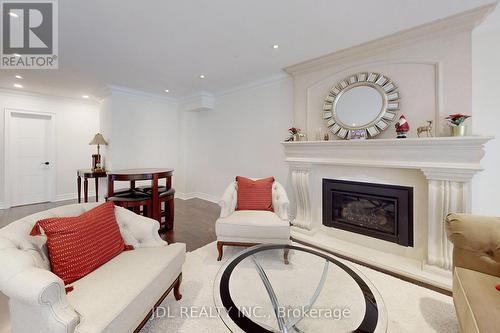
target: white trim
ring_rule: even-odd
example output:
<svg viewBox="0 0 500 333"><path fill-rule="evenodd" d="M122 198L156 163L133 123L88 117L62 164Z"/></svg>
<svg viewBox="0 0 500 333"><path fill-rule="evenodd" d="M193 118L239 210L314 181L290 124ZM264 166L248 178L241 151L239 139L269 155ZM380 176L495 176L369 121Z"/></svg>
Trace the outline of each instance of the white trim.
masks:
<svg viewBox="0 0 500 333"><path fill-rule="evenodd" d="M182 200L187 200L195 198L197 198L214 203L218 203L220 199L219 197L210 194L199 192L187 192L189 193L176 192L175 197Z"/></svg>
<svg viewBox="0 0 500 333"><path fill-rule="evenodd" d="M28 96L38 98L49 98L61 100L63 102L77 102L83 104L90 104L94 105L99 104L99 101L91 99L84 99L76 97L71 97L59 95L54 95L28 91L23 90L23 91L4 88L0 88L0 94L6 95L17 96Z"/></svg>
<svg viewBox="0 0 500 333"><path fill-rule="evenodd" d="M107 85L107 87L112 94L113 92L134 96L144 97L148 98L152 98L161 100L176 104L178 104L178 99L158 94L150 93L126 87L113 85Z"/></svg>
<svg viewBox="0 0 500 333"><path fill-rule="evenodd" d="M75 191L75 193L57 194L54 201L57 202L69 200L76 200L77 198L77 194ZM89 196L90 198L90 194L89 192Z"/></svg>
<svg viewBox="0 0 500 333"><path fill-rule="evenodd" d="M0 209L5 209L4 202L0 202Z"/></svg>
<svg viewBox="0 0 500 333"><path fill-rule="evenodd" d="M176 100L180 103L178 104L183 104L191 102L196 99L202 97L214 97L214 94L213 94L208 91L204 90L201 90L199 91L179 98Z"/></svg>
<svg viewBox="0 0 500 333"><path fill-rule="evenodd" d="M54 201L56 197L56 170L57 166L56 161L57 161L56 142L56 114L51 112L46 112L12 108L6 107L4 110L5 119L4 126L4 204L4 208L11 208L11 180L10 173L11 173L9 161L10 161L10 129L12 114L17 113L32 115L46 116L50 118L50 142L49 144L48 159L51 163L51 167L49 173L49 200Z"/></svg>
<svg viewBox="0 0 500 333"><path fill-rule="evenodd" d="M204 111L213 110L215 106L215 96L209 92L203 90L197 93L183 98L179 100L180 109L185 112L200 111Z"/></svg>
<svg viewBox="0 0 500 333"><path fill-rule="evenodd" d="M55 198L55 202L65 201L70 200L77 200L78 198L78 193L76 192L73 193L57 194ZM95 192L91 192L89 188L88 197L89 199L95 197ZM103 201L104 199L102 195L100 193L100 198L99 202ZM83 192L81 198L83 204ZM95 201L89 200L89 202L93 202Z"/></svg>
<svg viewBox="0 0 500 333"><path fill-rule="evenodd" d="M281 73L264 78L245 83L240 85L219 91L215 93L215 97L219 97L232 94L237 93L243 90L247 90L272 85L282 81L292 80L291 76L285 72L281 72Z"/></svg>

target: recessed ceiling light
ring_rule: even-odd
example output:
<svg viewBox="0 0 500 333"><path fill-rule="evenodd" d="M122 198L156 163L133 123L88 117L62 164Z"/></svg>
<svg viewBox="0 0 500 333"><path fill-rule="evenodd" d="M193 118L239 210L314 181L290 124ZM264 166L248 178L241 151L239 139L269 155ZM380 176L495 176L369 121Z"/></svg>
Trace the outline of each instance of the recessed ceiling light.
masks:
<svg viewBox="0 0 500 333"><path fill-rule="evenodd" d="M13 85L15 88L23 88L23 85L17 83Z"/></svg>
<svg viewBox="0 0 500 333"><path fill-rule="evenodd" d="M19 16L15 13L11 11L9 11L9 15L12 17L18 18Z"/></svg>
<svg viewBox="0 0 500 333"><path fill-rule="evenodd" d="M21 57L21 55L17 53L13 53L13 56L17 57Z"/></svg>
<svg viewBox="0 0 500 333"><path fill-rule="evenodd" d="M203 74L202 74L198 77L201 79L205 79L205 75Z"/></svg>
<svg viewBox="0 0 500 333"><path fill-rule="evenodd" d="M167 93L169 93L171 91L168 89L163 90Z"/></svg>
<svg viewBox="0 0 500 333"><path fill-rule="evenodd" d="M89 95L82 95L82 98L87 99L89 98Z"/></svg>
<svg viewBox="0 0 500 333"><path fill-rule="evenodd" d="M279 47L279 45L278 44L274 44L273 47L273 49L278 49Z"/></svg>
<svg viewBox="0 0 500 333"><path fill-rule="evenodd" d="M15 78L17 79L21 79L24 78L20 75L15 75Z"/></svg>

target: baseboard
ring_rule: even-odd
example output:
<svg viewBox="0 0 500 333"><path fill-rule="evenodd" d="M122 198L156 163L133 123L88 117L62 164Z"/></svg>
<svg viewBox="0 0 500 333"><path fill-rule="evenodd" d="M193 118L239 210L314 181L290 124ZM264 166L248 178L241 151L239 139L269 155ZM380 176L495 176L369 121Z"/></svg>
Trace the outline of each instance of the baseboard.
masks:
<svg viewBox="0 0 500 333"><path fill-rule="evenodd" d="M180 199L185 200L196 198L215 203L219 202L220 198L212 195L200 192L192 192L186 193L180 192L176 192L175 196ZM73 193L60 194L56 195L55 202L70 200L77 200L77 192ZM93 197L96 195L93 193L89 193L88 196ZM1 204L2 204L0 201L0 208L2 207ZM83 195L82 198L83 200Z"/></svg>
<svg viewBox="0 0 500 333"><path fill-rule="evenodd" d="M77 200L78 196L77 192L73 192L75 193L57 194L55 200L53 201L57 202L71 200ZM95 196L95 193L91 192L89 192L88 195L89 198ZM82 201L83 199L83 194L82 196Z"/></svg>
<svg viewBox="0 0 500 333"><path fill-rule="evenodd" d="M197 198L214 203L218 203L220 199L219 197L205 193L199 192L190 192L188 193L176 192L175 196L179 199L186 200ZM75 200L79 197L76 192L72 193L60 194L56 195L54 202L66 201L71 200ZM0 202L0 209L5 209L4 202ZM96 195L93 193L89 193L88 196L93 197ZM83 195L82 198L83 201Z"/></svg>
<svg viewBox="0 0 500 333"><path fill-rule="evenodd" d="M189 193L176 192L175 197L184 200L194 199L192 198L197 198L214 203L218 203L220 199L219 197L205 193L199 192L187 192Z"/></svg>
<svg viewBox="0 0 500 333"><path fill-rule="evenodd" d="M54 201L57 202L61 201L72 200L77 199L77 193L68 193L64 194L60 194L56 195L56 197Z"/></svg>

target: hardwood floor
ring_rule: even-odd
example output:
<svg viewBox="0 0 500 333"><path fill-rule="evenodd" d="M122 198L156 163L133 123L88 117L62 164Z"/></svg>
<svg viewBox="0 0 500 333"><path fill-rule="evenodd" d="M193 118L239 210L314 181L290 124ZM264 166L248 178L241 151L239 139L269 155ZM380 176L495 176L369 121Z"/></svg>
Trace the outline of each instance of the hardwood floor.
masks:
<svg viewBox="0 0 500 333"><path fill-rule="evenodd" d="M220 208L217 204L196 198L187 200L175 199L175 218L174 229L163 234L161 234L162 238L169 242L177 242L186 243L187 251L192 251L216 240L215 227L215 222L220 214Z"/></svg>
<svg viewBox="0 0 500 333"><path fill-rule="evenodd" d="M187 251L192 251L216 240L215 229L215 222L220 213L219 205L196 198L188 200L175 199L175 222L173 230L161 234L162 238L169 242L179 242L186 243ZM10 223L28 215L55 207L76 203L76 199L54 203L46 203L31 205L21 206L3 210L0 210L0 228L5 226Z"/></svg>

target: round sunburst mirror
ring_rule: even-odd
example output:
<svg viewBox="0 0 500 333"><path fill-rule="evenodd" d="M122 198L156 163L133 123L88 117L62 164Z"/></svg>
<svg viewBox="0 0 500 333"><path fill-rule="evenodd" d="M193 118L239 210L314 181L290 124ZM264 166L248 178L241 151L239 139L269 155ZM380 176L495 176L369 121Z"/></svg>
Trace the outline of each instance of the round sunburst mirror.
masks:
<svg viewBox="0 0 500 333"><path fill-rule="evenodd" d="M342 80L330 89L329 93L325 100L323 108L323 117L330 132L343 139L350 138L353 131L356 131L356 136L360 136L370 138L378 135L389 127L389 126L396 118L396 113L400 107L400 96L396 84L386 76L378 73L358 73L350 76Z"/></svg>

